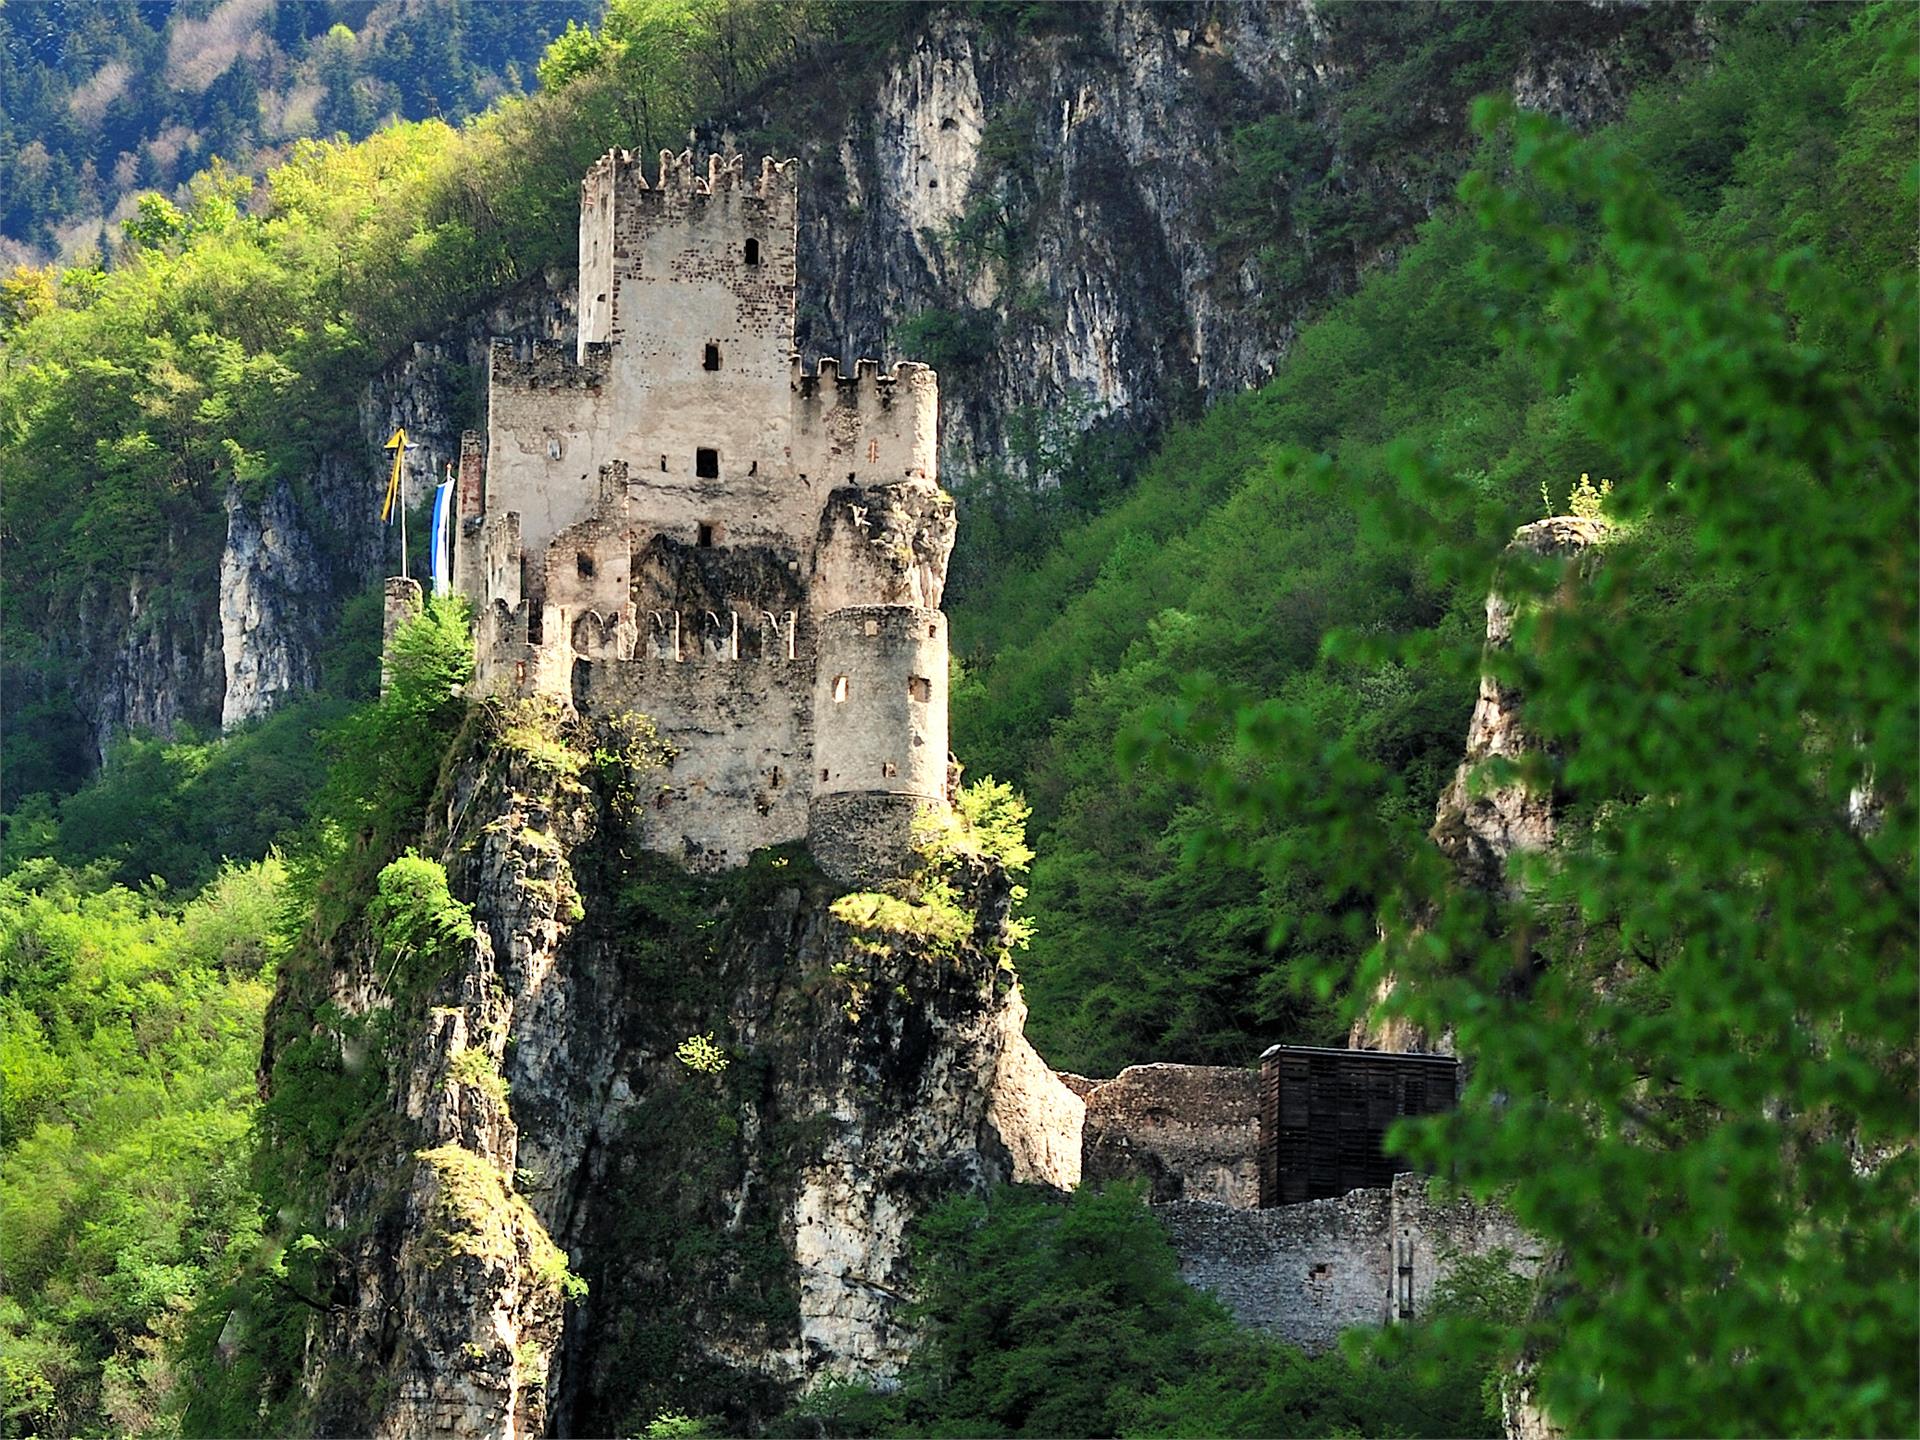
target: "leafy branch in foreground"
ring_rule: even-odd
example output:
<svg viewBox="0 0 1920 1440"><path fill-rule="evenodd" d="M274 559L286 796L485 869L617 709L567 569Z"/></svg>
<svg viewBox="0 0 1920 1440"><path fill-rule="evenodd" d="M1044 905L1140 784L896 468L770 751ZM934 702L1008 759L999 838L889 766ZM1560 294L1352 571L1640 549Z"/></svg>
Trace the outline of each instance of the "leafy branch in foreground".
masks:
<svg viewBox="0 0 1920 1440"><path fill-rule="evenodd" d="M1478 1194L1504 1191L1520 1221L1557 1246L1561 1263L1524 1328L1538 1394L1557 1423L1590 1434L1907 1434L1920 1425L1915 1255L1916 815L1916 596L1915 289L1908 272L1862 292L1803 252L1705 259L1637 164L1612 147L1490 103L1481 124L1511 155L1510 174L1473 174L1462 187L1503 257L1510 340L1540 355L1581 427L1621 462L1604 503L1618 534L1578 583L1562 561L1507 556L1498 583L1519 610L1512 647L1484 661L1518 695L1540 750L1512 778L1551 790L1560 819L1558 845L1519 864L1517 898L1463 890L1433 849L1403 855L1373 818L1388 777L1281 707L1184 707L1150 748L1242 821L1284 814L1318 857L1343 856L1339 880L1379 901L1384 934L1355 993L1390 971L1402 980L1384 1007L1456 1042L1475 1064L1461 1111L1407 1131L1411 1150ZM1406 455L1397 462L1408 513L1461 499L1438 468ZM1433 554L1436 570L1485 576L1504 536ZM1461 533L1431 522L1402 533Z"/></svg>

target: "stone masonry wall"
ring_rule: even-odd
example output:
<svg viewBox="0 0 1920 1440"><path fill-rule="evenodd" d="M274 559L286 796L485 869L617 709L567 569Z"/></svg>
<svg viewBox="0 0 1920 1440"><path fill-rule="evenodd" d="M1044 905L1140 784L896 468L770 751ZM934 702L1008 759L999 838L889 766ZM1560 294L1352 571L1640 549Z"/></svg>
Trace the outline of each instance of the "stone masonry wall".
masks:
<svg viewBox="0 0 1920 1440"><path fill-rule="evenodd" d="M1168 1231L1187 1283L1215 1294L1241 1323L1312 1351L1328 1349L1345 1329L1424 1317L1431 1312L1435 1290L1458 1257L1508 1251L1521 1271L1537 1273L1540 1249L1502 1210L1462 1199L1435 1201L1426 1176L1398 1176L1390 1189L1357 1190L1340 1197L1266 1209L1240 1209L1188 1200L1155 1207Z"/></svg>
<svg viewBox="0 0 1920 1440"><path fill-rule="evenodd" d="M647 715L677 751L663 773L638 776L643 800L636 826L644 848L676 855L695 867L710 868L743 863L754 849L801 839L807 833L808 769L812 759L812 660L690 661L643 658L608 662L575 661L574 702L583 713L603 715L629 711Z"/></svg>
<svg viewBox="0 0 1920 1440"><path fill-rule="evenodd" d="M1111 1081L1091 1082L1072 1076L1067 1082L1082 1094L1087 1109L1082 1146L1082 1175L1089 1182L1147 1180L1152 1202L1205 1201L1233 1207L1252 1207L1258 1204L1259 1072L1229 1067L1152 1064L1128 1068Z"/></svg>

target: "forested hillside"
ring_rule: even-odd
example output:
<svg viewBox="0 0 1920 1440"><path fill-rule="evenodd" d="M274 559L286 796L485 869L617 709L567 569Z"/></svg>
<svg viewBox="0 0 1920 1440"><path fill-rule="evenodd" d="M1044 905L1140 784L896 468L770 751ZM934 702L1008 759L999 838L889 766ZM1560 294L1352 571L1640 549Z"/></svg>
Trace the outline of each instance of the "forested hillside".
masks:
<svg viewBox="0 0 1920 1440"><path fill-rule="evenodd" d="M1512 1202L1566 1263L1542 1299L1489 1283L1448 1297L1449 1323L1352 1368L1250 1340L1177 1285L1142 1211L1089 1196L1058 1207L1013 1194L944 1209L921 1236L928 1346L897 1395L831 1388L780 1420L797 1433L1494 1433L1493 1359L1540 1364L1553 1404L1592 1433L1912 1433L1915 539L1916 18L1890 4L1684 11L1711 63L1595 61L1592 106L1542 83L1573 119L1620 116L1582 141L1469 98L1509 82L1535 38L1499 7L1446 7L1443 39L1417 45L1396 10L1354 6L1341 53L1366 74L1326 148L1325 93L1282 116L1223 99L1236 139L1212 203L1222 267L1271 302L1272 378L1215 404L1164 395L1150 434L1071 406L1000 416L1005 454L946 457L962 513L953 573L954 749L971 776L1010 782L1032 802L1031 945L1018 959L1035 1045L1052 1066L1099 1076L1150 1059L1246 1064L1271 1042L1335 1043L1388 967L1422 982L1395 1002L1486 1060L1464 1119L1421 1140L1435 1169ZM571 252L577 177L606 146L677 143L690 124L806 143L794 119L921 38L927 15L894 7L621 4L530 62L575 7L227 4L8 8L2 165L41 187L10 189L5 234L42 250L139 189L107 254L0 279L0 553L6 562L4 852L0 882L1 1411L6 1434L223 1433L291 1397L318 1242L263 1201L253 1073L275 966L380 844L410 832L461 717L443 701L457 646L433 634L436 700L375 703L377 603L348 601L314 659L311 690L234 733L119 736L99 766L74 685L107 645L153 643L176 678L202 662L183 575L219 569L231 495L301 507L335 591L361 590L383 559L364 514L327 509L371 379ZM1512 663L1547 747L1533 780L1564 806L1569 858L1527 873L1539 904L1460 900L1435 873L1425 834L1461 756L1495 575L1548 613ZM976 298L899 317L895 340L961 372L992 370L983 350L1058 322L1019 282L1038 265L1022 217L1059 202L1014 145L1049 122L1038 110L1000 115L942 293ZM1517 524L1573 510L1613 524L1585 616L1545 603L1575 582L1498 558ZM943 9L944 23L1105 63L1077 11L996 4ZM169 48L190 25L232 49L198 89L166 79ZM298 1117L318 1154L344 1122L323 1104ZM1431 82L1448 120L1432 132L1406 100ZM273 1319L256 1338L228 1332L244 1298ZM685 1415L635 1414L649 1434L701 1433Z"/></svg>
<svg viewBox="0 0 1920 1440"><path fill-rule="evenodd" d="M141 192L167 194L218 159L233 171L257 174L300 138L362 137L388 118L462 120L500 97L532 88L534 65L550 41L596 9L584 0L524 5L406 0L221 0L217 3L138 3L122 0L37 0L0 9L0 167L9 177L0 211L0 260L72 259L88 246L111 249Z"/></svg>
<svg viewBox="0 0 1920 1440"><path fill-rule="evenodd" d="M1102 1074L1146 1057L1240 1063L1277 1038L1324 1042L1345 1031L1327 1008L1289 982L1289 957L1312 954L1298 922L1325 909L1327 869L1294 853L1283 871L1196 854L1193 841L1211 821L1188 785L1115 763L1115 745L1146 717L1194 689L1283 699L1399 777L1394 819L1410 845L1432 820L1434 799L1458 762L1474 682L1443 666L1329 664L1322 643L1333 630L1446 643L1480 635L1483 577L1433 577L1426 558L1453 537L1381 532L1367 517L1397 493L1394 459L1411 451L1466 482L1495 534L1565 507L1582 476L1623 478L1621 461L1576 416L1561 382L1488 320L1504 305L1498 255L1469 214L1454 209L1431 220L1396 265L1306 331L1274 381L1169 437L1128 495L1033 555L994 553L992 586L964 595L954 626L966 677L955 694L956 749L971 768L1014 778L1034 802L1038 840L1032 904L1042 921L1024 968L1042 1048L1059 1064ZM1718 259L1806 250L1824 274L1870 294L1912 254L1912 217L1900 189L1915 123L1897 58L1909 38L1890 11L1795 12L1762 6L1729 30L1710 74L1644 92L1608 139L1641 161L1679 208L1697 253ZM962 550L1031 528L1053 534L1069 496L992 494L997 524L962 523ZM1244 836L1257 851L1276 836Z"/></svg>

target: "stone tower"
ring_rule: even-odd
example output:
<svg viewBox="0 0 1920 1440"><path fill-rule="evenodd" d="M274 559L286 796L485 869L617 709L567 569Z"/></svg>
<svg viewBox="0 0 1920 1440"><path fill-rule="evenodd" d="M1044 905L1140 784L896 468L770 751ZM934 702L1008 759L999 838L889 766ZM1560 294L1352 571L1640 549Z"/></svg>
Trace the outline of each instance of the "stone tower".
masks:
<svg viewBox="0 0 1920 1440"><path fill-rule="evenodd" d="M903 868L915 811L947 804L947 631L940 603L954 531L953 501L936 484L937 381L927 366L858 361L849 376L830 358L808 374L794 349L797 207L795 165L765 160L750 179L739 158L662 154L653 184L631 154L613 151L582 182L578 343L494 342L485 456L463 456L454 576L476 608L479 687L491 693L564 697L586 714L645 713L676 753L640 824L642 844L707 868L741 863L753 849L805 837L828 872L854 883Z"/></svg>

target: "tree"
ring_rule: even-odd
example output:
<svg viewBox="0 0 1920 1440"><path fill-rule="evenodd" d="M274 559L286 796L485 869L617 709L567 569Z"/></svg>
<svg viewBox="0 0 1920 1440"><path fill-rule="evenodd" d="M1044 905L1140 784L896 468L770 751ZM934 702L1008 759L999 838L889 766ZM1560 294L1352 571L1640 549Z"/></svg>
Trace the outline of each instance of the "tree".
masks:
<svg viewBox="0 0 1920 1440"><path fill-rule="evenodd" d="M1506 560L1498 585L1520 608L1512 650L1486 660L1519 695L1539 753L1481 778L1550 790L1561 819L1558 845L1521 865L1517 898L1461 888L1431 848L1403 857L1367 805L1391 779L1345 746L1322 747L1306 717L1271 704L1209 722L1194 708L1171 717L1157 754L1200 780L1228 815L1303 824L1312 854L1341 856L1343 882L1378 897L1384 934L1355 990L1398 973L1388 1011L1455 1036L1473 1071L1460 1112L1404 1134L1413 1152L1481 1195L1503 1194L1521 1222L1557 1246L1562 1262L1516 1340L1534 1356L1538 1394L1559 1424L1590 1434L1908 1434L1920 1425L1920 1316L1915 1303L1916 911L1917 626L1915 292L1910 271L1862 291L1805 252L1704 255L1636 162L1615 147L1489 102L1480 122L1510 148L1507 173L1476 172L1462 189L1503 256L1510 339L1540 354L1582 431L1623 462L1606 505L1616 536L1581 580L1563 562ZM1505 534L1481 526L1474 544L1438 547L1433 566L1484 589ZM1405 499L1439 507L1471 498L1430 461L1408 454L1397 463ZM1395 529L1406 539L1460 532L1405 504ZM1180 744L1227 730L1233 758L1199 758Z"/></svg>

